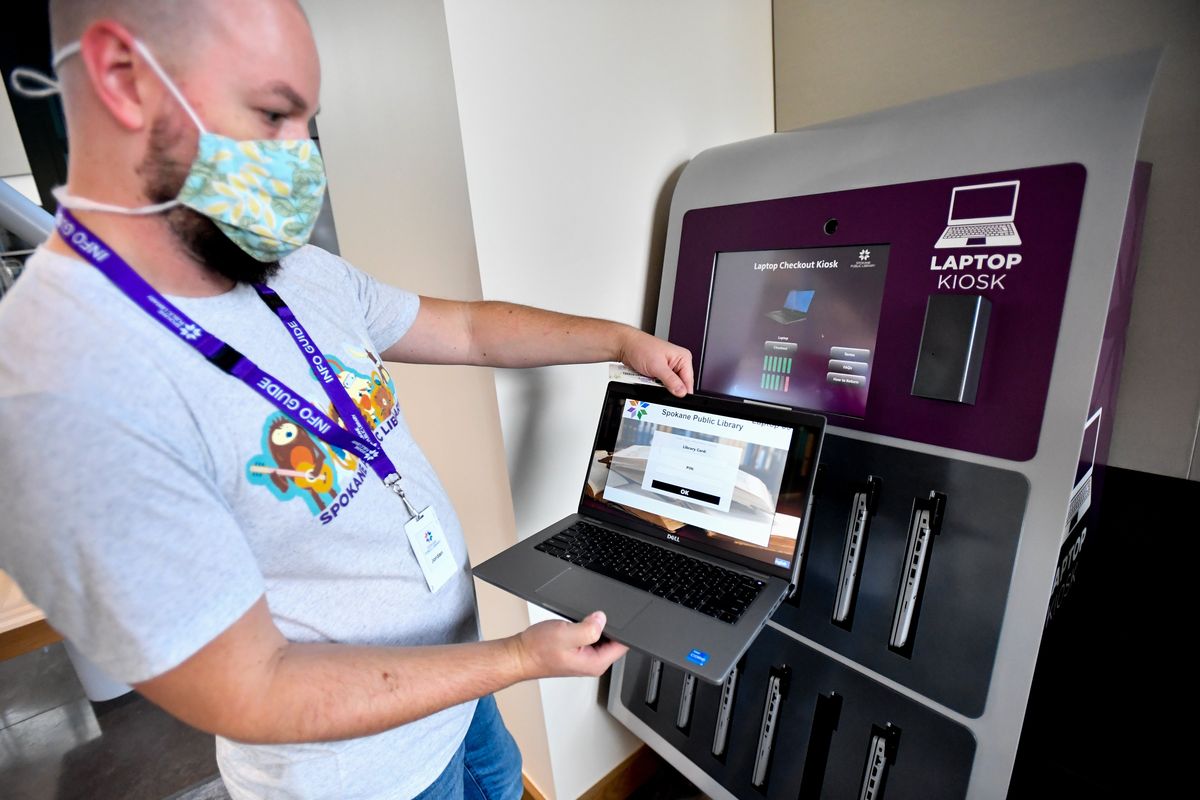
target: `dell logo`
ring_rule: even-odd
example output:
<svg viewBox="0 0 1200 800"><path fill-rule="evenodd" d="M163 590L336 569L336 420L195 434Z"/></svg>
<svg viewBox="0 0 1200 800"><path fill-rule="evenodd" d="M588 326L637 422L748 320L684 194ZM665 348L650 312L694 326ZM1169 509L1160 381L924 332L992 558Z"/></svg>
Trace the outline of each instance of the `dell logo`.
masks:
<svg viewBox="0 0 1200 800"><path fill-rule="evenodd" d="M681 539L678 536L668 533L666 535L669 540L679 543L681 543Z"/></svg>

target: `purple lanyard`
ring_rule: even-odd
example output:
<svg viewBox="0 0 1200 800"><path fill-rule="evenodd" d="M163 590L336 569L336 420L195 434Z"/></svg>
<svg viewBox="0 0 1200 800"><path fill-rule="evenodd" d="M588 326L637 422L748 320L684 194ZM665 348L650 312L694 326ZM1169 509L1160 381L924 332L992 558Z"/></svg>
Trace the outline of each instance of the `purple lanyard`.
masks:
<svg viewBox="0 0 1200 800"><path fill-rule="evenodd" d="M265 304L275 312L308 362L313 374L333 404L342 420L353 427L353 433L342 428L319 409L216 336L204 329L151 286L115 252L65 208L60 206L56 219L58 235L77 253L96 268L149 315L223 371L240 380L310 433L330 445L355 454L364 460L390 490L399 495L410 515L418 515L400 484L400 475L315 343L280 296L265 285L257 284L253 287Z"/></svg>

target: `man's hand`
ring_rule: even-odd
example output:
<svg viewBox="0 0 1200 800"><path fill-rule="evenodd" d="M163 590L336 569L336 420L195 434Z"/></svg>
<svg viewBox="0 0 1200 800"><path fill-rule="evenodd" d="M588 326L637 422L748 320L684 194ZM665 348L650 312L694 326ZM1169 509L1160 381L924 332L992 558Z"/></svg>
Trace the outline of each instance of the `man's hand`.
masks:
<svg viewBox="0 0 1200 800"><path fill-rule="evenodd" d="M627 366L641 374L656 378L675 396L682 397L694 390L691 352L687 349L663 340L639 330L630 328L625 330L626 334L620 352L620 360Z"/></svg>
<svg viewBox="0 0 1200 800"><path fill-rule="evenodd" d="M566 676L599 676L613 663L628 651L628 646L612 641L598 643L606 621L603 611L596 611L578 623L554 620L537 623L510 639L518 665L518 673L525 679Z"/></svg>

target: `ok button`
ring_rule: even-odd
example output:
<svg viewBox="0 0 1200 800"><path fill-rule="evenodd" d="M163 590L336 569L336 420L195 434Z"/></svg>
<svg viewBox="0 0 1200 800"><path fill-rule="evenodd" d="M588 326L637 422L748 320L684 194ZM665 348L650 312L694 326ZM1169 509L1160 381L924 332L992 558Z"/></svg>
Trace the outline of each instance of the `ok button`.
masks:
<svg viewBox="0 0 1200 800"><path fill-rule="evenodd" d="M651 488L661 491L673 494L677 494L683 497L719 506L721 503L721 498L717 496L694 489L683 487L663 481L657 480L651 480Z"/></svg>

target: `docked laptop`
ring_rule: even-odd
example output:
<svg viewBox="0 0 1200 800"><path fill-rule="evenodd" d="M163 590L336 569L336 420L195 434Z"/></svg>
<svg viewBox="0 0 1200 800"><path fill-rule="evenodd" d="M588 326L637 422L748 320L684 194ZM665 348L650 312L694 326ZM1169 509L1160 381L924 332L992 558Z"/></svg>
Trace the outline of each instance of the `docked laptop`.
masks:
<svg viewBox="0 0 1200 800"><path fill-rule="evenodd" d="M811 290L793 290L788 293L784 308L767 313L767 317L784 324L789 324L806 319L815 291Z"/></svg>
<svg viewBox="0 0 1200 800"><path fill-rule="evenodd" d="M606 612L605 635L713 683L721 683L778 606L796 587L804 556L813 485L825 429L825 417L751 402L695 395L677 399L662 387L611 382L604 400L576 512L473 568L477 577L570 619L579 620L596 609Z"/></svg>
<svg viewBox="0 0 1200 800"><path fill-rule="evenodd" d="M1014 223L1019 187L1019 180L955 187L952 192L947 227L935 245L937 249L985 246L995 247L1021 245L1021 240Z"/></svg>

